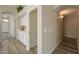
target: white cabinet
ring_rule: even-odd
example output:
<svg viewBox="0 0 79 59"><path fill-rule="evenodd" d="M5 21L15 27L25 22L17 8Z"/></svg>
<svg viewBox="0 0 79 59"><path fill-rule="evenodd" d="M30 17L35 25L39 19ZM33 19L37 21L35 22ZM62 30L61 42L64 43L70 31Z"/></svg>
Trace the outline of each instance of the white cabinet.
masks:
<svg viewBox="0 0 79 59"><path fill-rule="evenodd" d="M26 32L25 32L18 30L18 38L25 46L26 44Z"/></svg>

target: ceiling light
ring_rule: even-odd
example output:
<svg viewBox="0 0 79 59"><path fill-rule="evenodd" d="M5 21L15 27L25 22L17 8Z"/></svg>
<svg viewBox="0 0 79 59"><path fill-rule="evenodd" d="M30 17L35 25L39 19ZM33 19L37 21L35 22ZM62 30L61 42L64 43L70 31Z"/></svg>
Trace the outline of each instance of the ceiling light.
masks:
<svg viewBox="0 0 79 59"><path fill-rule="evenodd" d="M8 22L8 20L6 19L4 19L3 22Z"/></svg>
<svg viewBox="0 0 79 59"><path fill-rule="evenodd" d="M60 16L57 18L63 18L65 16Z"/></svg>
<svg viewBox="0 0 79 59"><path fill-rule="evenodd" d="M61 12L58 18L63 18L64 17L62 13Z"/></svg>

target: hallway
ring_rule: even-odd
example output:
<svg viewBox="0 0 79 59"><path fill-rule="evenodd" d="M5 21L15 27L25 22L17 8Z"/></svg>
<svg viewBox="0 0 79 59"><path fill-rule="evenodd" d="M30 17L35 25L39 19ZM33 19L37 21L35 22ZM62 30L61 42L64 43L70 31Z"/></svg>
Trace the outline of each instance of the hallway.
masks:
<svg viewBox="0 0 79 59"><path fill-rule="evenodd" d="M77 45L76 39L65 37L64 37L63 41L60 43L52 53L55 54L78 54L78 51L77 48L78 50Z"/></svg>
<svg viewBox="0 0 79 59"><path fill-rule="evenodd" d="M42 6L40 5L36 6L30 5L32 6L26 5L20 5L22 6L16 5L18 6L10 5L11 6L6 5L4 6L0 6L1 10L0 15L1 13L0 29L1 27L0 32L0 54L52 54L50 53L57 54L76 54L78 53L77 46L79 46L79 44L77 44L76 45L77 38L79 43L79 35L78 37L79 33L79 20L76 19L79 19L79 10L77 10L77 8L73 6L59 6L58 4L58 7L54 9L54 7L57 7L52 5L46 6L47 5ZM18 9L16 8L20 8L20 7L24 8L18 12ZM63 42L62 40L62 36L64 36ZM66 38L68 37L73 37L71 38ZM76 38L76 39L72 39L75 38ZM15 37L17 38L14 38Z"/></svg>

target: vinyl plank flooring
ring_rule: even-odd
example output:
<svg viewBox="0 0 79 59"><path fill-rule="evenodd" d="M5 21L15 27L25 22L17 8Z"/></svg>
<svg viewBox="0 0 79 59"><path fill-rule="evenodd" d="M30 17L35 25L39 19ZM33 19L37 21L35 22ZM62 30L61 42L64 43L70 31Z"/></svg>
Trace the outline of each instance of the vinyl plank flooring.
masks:
<svg viewBox="0 0 79 59"><path fill-rule="evenodd" d="M26 47L22 42L17 39L16 39L13 37L8 33L3 33L2 36L2 38L0 38L0 54L35 54L36 52L35 53L36 47L35 49L33 48L32 47L31 51L26 51Z"/></svg>
<svg viewBox="0 0 79 59"><path fill-rule="evenodd" d="M53 54L78 54L77 41L77 39L66 37L64 37L63 41L60 43L52 53Z"/></svg>
<svg viewBox="0 0 79 59"><path fill-rule="evenodd" d="M2 35L2 39L0 39L0 54L28 54L30 53L26 51L26 47L18 40L17 40L14 38L8 33L3 33Z"/></svg>

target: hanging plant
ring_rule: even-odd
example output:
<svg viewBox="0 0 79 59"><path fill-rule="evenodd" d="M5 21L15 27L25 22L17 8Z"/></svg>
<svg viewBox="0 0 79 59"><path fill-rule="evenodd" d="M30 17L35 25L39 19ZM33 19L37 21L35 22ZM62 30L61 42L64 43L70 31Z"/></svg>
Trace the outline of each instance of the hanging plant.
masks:
<svg viewBox="0 0 79 59"><path fill-rule="evenodd" d="M17 12L20 12L23 8L20 4L17 8Z"/></svg>

